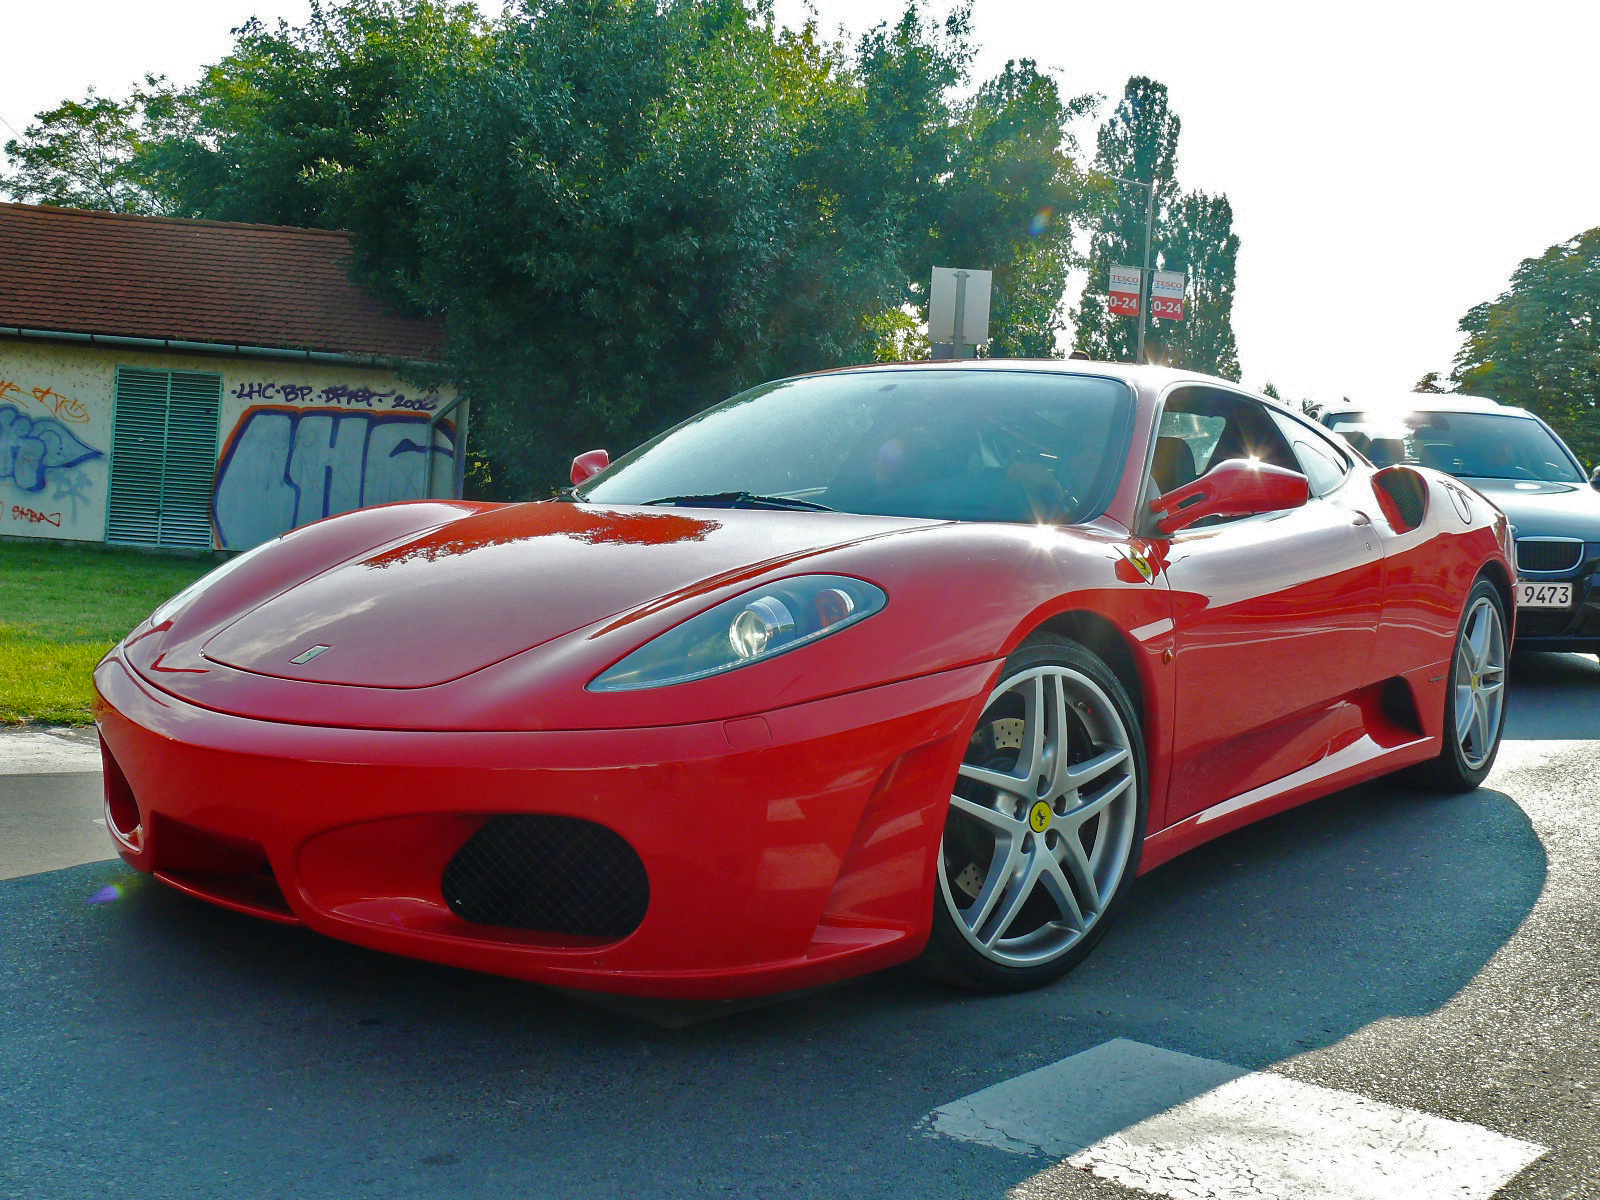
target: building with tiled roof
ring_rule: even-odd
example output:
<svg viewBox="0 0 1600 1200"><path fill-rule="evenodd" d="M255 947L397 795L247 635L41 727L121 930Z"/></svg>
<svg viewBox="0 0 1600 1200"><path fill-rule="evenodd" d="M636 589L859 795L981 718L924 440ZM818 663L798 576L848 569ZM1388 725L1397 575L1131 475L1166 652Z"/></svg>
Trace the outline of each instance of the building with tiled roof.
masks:
<svg viewBox="0 0 1600 1200"><path fill-rule="evenodd" d="M406 382L415 367L443 355L442 322L398 312L351 278L351 235L336 231L140 216L0 203L0 534L205 549L242 549L310 520L369 504L450 492L456 484L455 394Z"/></svg>

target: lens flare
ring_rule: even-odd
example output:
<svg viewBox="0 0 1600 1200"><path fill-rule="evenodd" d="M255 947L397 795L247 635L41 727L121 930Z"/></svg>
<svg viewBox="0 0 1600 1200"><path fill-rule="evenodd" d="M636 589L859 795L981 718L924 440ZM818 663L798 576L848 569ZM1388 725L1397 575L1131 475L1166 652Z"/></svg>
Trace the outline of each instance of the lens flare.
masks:
<svg viewBox="0 0 1600 1200"><path fill-rule="evenodd" d="M1031 236L1037 237L1043 234L1049 226L1053 218L1053 209L1049 207L1044 207L1034 214L1029 223L1029 232Z"/></svg>
<svg viewBox="0 0 1600 1200"><path fill-rule="evenodd" d="M92 905L103 905L113 903L123 897L127 891L126 885L108 884L89 898L88 903Z"/></svg>

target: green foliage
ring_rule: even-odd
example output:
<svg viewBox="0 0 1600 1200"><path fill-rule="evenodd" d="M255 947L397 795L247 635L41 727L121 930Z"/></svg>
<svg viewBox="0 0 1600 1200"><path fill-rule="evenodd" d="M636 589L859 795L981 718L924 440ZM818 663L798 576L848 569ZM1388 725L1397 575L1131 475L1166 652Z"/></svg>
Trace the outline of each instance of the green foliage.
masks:
<svg viewBox="0 0 1600 1200"><path fill-rule="evenodd" d="M1180 119L1170 110L1166 86L1143 76L1129 79L1120 103L1098 132L1095 169L1100 176L1101 224L1091 241L1086 288L1074 315L1076 347L1101 360L1134 361L1139 320L1145 321L1147 360L1237 379L1240 372L1231 320L1239 237L1233 232L1231 206L1225 196L1181 191L1176 180ZM1150 232L1152 269L1182 271L1188 276L1183 321L1154 320L1146 308L1138 321L1110 313L1108 305L1109 268L1115 264L1138 268L1143 263L1149 189L1116 181L1116 177L1154 185L1154 221Z"/></svg>
<svg viewBox="0 0 1600 1200"><path fill-rule="evenodd" d="M991 304L992 356L1045 357L1056 355L1055 330L1063 323L1062 301L1069 268L1082 262L1072 252L1073 215L1085 209L1088 187L1070 159L1075 147L1062 130L1090 107L1090 96L1063 100L1054 80L1025 60L1008 64L1001 74L985 83L956 115L950 166L936 183L938 207L930 226L931 243L915 260L953 266L994 266L995 276Z"/></svg>
<svg viewBox="0 0 1600 1200"><path fill-rule="evenodd" d="M1091 106L1025 60L972 88L969 9L934 20L917 1L852 44L778 26L768 6L733 0L526 0L495 21L447 0L346 0L315 5L305 25L246 23L230 54L187 89L158 82L94 117L104 154L56 153L56 178L91 206L353 230L362 278L401 304L447 316L448 359L428 382L458 382L474 399L475 485L506 496L537 494L564 483L570 456L599 445L620 451L721 396L767 378L851 362L926 354L919 318L934 264L993 269L990 354L1053 355L1075 226L1101 192L1074 168L1068 125ZM62 144L89 118L68 113L29 130L41 146ZM100 182L109 171L127 177L121 192Z"/></svg>
<svg viewBox="0 0 1600 1200"><path fill-rule="evenodd" d="M217 219L304 226L357 227L378 214L404 205L408 179L376 170L397 125L415 115L413 102L427 79L444 66L472 59L484 49L489 30L474 7L431 0L350 0L338 5L313 4L307 24L295 28L280 20L273 28L254 18L237 30L234 50L179 99L198 115L192 136L172 138L152 148L151 157L165 191L183 206Z"/></svg>
<svg viewBox="0 0 1600 1200"><path fill-rule="evenodd" d="M1588 465L1600 460L1600 314L1600 231L1597 227L1549 248L1541 257L1524 260L1512 275L1510 287L1498 299L1473 307L1459 323L1467 339L1457 355L1451 379L1459 391L1530 409L1548 421Z"/></svg>
<svg viewBox="0 0 1600 1200"><path fill-rule="evenodd" d="M1176 154L1181 122L1169 109L1166 86L1145 77L1132 77L1128 81L1120 102L1098 132L1094 171L1101 177L1099 225L1091 240L1088 262L1089 277L1079 306L1072 314L1076 332L1075 347L1102 361L1134 361L1137 336L1137 322L1111 313L1107 305L1109 269L1115 264L1137 268L1143 263L1150 189L1119 181L1118 177L1154 185L1155 226L1176 196Z"/></svg>
<svg viewBox="0 0 1600 1200"><path fill-rule="evenodd" d="M1231 323L1239 237L1233 232L1231 207L1226 197L1197 191L1181 194L1158 229L1160 269L1186 272L1185 318L1180 321L1154 320L1147 336L1147 353L1152 361L1202 371L1237 380L1240 376L1237 347Z"/></svg>
<svg viewBox="0 0 1600 1200"><path fill-rule="evenodd" d="M38 114L20 137L7 142L4 149L14 169L0 177L0 186L17 201L114 212L183 213L172 208L151 171L146 157L157 142L174 134L185 118L174 106L172 89L160 78L147 77L143 88L135 88L125 101L102 97L91 88L83 100L69 100Z"/></svg>

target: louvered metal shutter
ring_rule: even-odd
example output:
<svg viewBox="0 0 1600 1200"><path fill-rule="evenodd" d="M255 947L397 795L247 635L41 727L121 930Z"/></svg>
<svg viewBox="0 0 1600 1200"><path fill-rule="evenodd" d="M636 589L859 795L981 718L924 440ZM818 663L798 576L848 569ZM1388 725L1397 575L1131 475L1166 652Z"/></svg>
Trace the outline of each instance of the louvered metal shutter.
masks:
<svg viewBox="0 0 1600 1200"><path fill-rule="evenodd" d="M118 368L107 536L114 543L208 549L212 544L210 505L215 476L221 376L207 373Z"/></svg>

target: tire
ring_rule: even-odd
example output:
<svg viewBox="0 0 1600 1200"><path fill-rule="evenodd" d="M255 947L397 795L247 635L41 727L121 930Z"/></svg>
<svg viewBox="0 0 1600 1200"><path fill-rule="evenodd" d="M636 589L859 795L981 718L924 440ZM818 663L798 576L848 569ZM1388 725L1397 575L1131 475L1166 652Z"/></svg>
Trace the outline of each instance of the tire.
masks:
<svg viewBox="0 0 1600 1200"><path fill-rule="evenodd" d="M1417 767L1412 778L1426 787L1456 792L1472 791L1487 777L1498 752L1504 725L1508 652L1507 624L1503 600L1492 583L1480 578L1470 592L1462 616L1452 657L1443 721L1443 745L1438 757Z"/></svg>
<svg viewBox="0 0 1600 1200"><path fill-rule="evenodd" d="M1031 637L1007 660L975 730L953 786L939 857L931 939L918 965L924 973L972 990L1015 993L1058 979L1091 951L1130 889L1138 867L1147 820L1147 787L1144 750L1138 717L1124 687L1104 663L1081 646L1050 634Z"/></svg>

